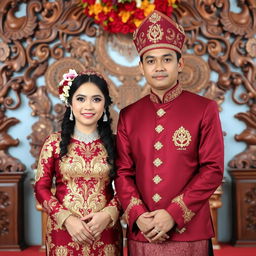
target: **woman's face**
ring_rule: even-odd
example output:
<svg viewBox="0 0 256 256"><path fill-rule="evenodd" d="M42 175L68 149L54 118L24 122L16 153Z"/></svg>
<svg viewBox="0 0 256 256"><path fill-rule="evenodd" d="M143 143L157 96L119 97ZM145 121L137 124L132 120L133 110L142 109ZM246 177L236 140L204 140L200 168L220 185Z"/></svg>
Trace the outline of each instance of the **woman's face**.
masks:
<svg viewBox="0 0 256 256"><path fill-rule="evenodd" d="M105 101L104 95L101 91L95 84L90 82L86 82L79 87L74 94L72 98L72 108L75 119L75 125L78 130L85 133L90 133L94 132L97 128L97 122L102 116L104 111Z"/></svg>

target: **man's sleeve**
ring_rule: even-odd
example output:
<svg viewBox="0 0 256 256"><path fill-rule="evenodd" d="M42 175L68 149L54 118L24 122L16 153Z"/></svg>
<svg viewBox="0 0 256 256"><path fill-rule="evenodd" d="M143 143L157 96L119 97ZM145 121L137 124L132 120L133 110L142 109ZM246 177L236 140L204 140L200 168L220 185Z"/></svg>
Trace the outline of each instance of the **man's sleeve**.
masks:
<svg viewBox="0 0 256 256"><path fill-rule="evenodd" d="M176 222L178 231L180 230L184 230L185 225L190 222L192 218L193 218L214 192L221 183L222 182L224 166L224 156L223 135L220 123L218 108L216 102L212 101L206 106L200 128L200 138L198 143L199 157L199 164L198 171L182 192L173 199L172 199L170 204L166 210L169 212Z"/></svg>
<svg viewBox="0 0 256 256"><path fill-rule="evenodd" d="M148 211L141 199L139 193L137 189L135 177L135 165L132 156L131 146L129 140L126 129L125 125L124 114L122 110L120 113L117 130L117 158L116 162L117 170L117 176L115 180L115 185L117 196L120 201L125 213L126 220L128 224L131 229L136 230L137 225L134 225L138 217L143 213Z"/></svg>

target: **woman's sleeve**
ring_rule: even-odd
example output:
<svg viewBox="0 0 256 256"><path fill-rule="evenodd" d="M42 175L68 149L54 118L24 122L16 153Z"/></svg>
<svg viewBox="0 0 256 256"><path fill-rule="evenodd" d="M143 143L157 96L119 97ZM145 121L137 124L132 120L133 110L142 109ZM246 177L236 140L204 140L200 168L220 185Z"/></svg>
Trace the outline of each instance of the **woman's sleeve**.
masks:
<svg viewBox="0 0 256 256"><path fill-rule="evenodd" d="M57 134L53 134L47 138L41 150L35 179L35 183L34 190L37 201L41 204L43 208L52 218L55 221L59 228L61 228L63 224L67 217L69 217L72 213L60 203L58 199L54 195L51 191L52 187L53 178L55 175L55 160L58 155L59 147L59 142Z"/></svg>

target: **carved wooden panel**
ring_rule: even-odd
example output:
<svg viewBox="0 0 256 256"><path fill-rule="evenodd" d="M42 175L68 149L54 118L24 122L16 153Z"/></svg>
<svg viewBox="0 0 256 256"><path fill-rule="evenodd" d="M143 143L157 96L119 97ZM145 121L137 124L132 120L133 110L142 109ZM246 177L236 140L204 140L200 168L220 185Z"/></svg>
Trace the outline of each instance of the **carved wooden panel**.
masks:
<svg viewBox="0 0 256 256"><path fill-rule="evenodd" d="M256 210L256 170L250 169L246 170L234 170L230 171L233 181L233 208L234 216L233 223L234 221L232 236L232 240L234 244L238 246L251 245L256 245L256 216L255 218Z"/></svg>
<svg viewBox="0 0 256 256"><path fill-rule="evenodd" d="M15 173L0 173L0 251L8 249L15 250L20 250L25 247L24 240L24 231L23 208L23 186L22 182L24 177L24 173Z"/></svg>
<svg viewBox="0 0 256 256"><path fill-rule="evenodd" d="M32 116L37 117L37 121L32 125L32 132L27 138L30 143L30 152L35 159L32 168L36 168L40 148L47 135L53 131L59 130L60 124L65 108L62 104L55 104L50 100L49 93L57 98L57 89L56 85L64 72L71 68L79 70L89 67L95 68L102 72L109 83L111 95L114 101L115 105L111 111L114 121L113 126L115 130L118 115L116 108L120 109L142 97L148 93L149 89L142 78L137 66L125 66L115 61L109 54L108 47L116 50L130 62L134 57L135 53L130 36L114 35L103 31L89 18L84 15L78 0L67 1L63 0L50 1L44 0L1 0L0 11L0 127L0 172L24 172L24 166L21 159L17 159L9 154L8 148L19 146L19 141L22 137L14 138L7 133L9 128L16 125L20 120L12 117L12 112L20 108L22 93L28 97ZM237 5L240 9L235 13L231 9L229 0L180 0L172 16L177 20L184 26L187 37L183 53L185 60L185 69L179 76L184 88L218 101L220 111L227 91L231 91L232 98L235 104L248 106L248 111L244 113L238 113L234 116L246 124L246 129L233 139L246 143L247 147L245 151L238 154L230 161L229 166L234 169L245 170L249 168L256 170L256 69L254 59L256 55L256 0L237 0ZM46 80L43 86L38 86L38 80L41 76ZM2 211L1 223L7 223L6 217ZM218 74L216 80L210 79L212 73ZM17 14L23 8L26 15ZM93 39L89 41L84 40L84 35Z"/></svg>
<svg viewBox="0 0 256 256"><path fill-rule="evenodd" d="M0 132L1 136L0 157L0 170L7 172L12 171L24 171L24 166L20 160L13 157L8 153L8 148L12 146L18 146L20 138L13 138L7 133L8 128L17 124L20 120L6 116L6 110L14 111L20 107L22 93L28 96L32 115L39 118L32 126L32 132L28 137L31 147L30 153L36 158L32 168L36 167L39 150L44 138L51 132L59 128L59 121L63 115L64 107L59 104L55 106L51 101L47 94L57 95L56 85L63 73L69 68L75 68L79 70L89 67L93 67L103 72L108 80L112 97L116 105L111 111L114 118L114 130L118 116L115 108L121 108L135 101L148 93L149 89L143 82L137 66L128 67L116 62L109 54L107 49L111 47L129 60L133 60L135 53L131 36L117 35L104 32L89 18L84 15L78 0L68 1L60 0L56 1L22 0L3 0L0 7L0 38L0 60L2 64L0 68ZM184 49L185 66L184 71L179 75L184 88L204 95L217 101L220 107L225 98L226 91L231 90L233 101L240 105L247 105L250 110L246 113L238 113L235 117L246 123L247 127L241 134L234 138L238 141L244 141L247 145L247 149L236 156L229 164L231 168L255 168L255 147L256 143L255 126L256 113L255 109L256 87L256 73L255 64L253 60L256 56L256 41L255 37L256 25L256 4L254 0L240 1L236 4L242 9L237 13L231 12L229 0L180 0L172 16L184 26L187 37ZM37 83L39 77L45 77L45 86L40 87ZM210 76L211 72L218 73L218 81L211 81ZM95 39L95 44L84 39L83 34ZM16 14L22 7L27 15L21 16ZM119 82L119 87L114 80L110 77L115 77Z"/></svg>

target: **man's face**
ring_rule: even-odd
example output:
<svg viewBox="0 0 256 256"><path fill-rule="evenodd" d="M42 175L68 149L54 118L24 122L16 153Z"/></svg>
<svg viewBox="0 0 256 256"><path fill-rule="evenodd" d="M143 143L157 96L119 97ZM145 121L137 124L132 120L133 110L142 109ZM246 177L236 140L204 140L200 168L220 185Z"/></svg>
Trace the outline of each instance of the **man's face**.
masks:
<svg viewBox="0 0 256 256"><path fill-rule="evenodd" d="M143 55L143 62L140 62L140 69L142 73L145 77L153 92L157 94L161 94L161 95L167 91L171 88L177 84L178 73L182 71L184 65L182 57L178 62L177 60L177 56L175 51L168 49L154 49L147 52Z"/></svg>

